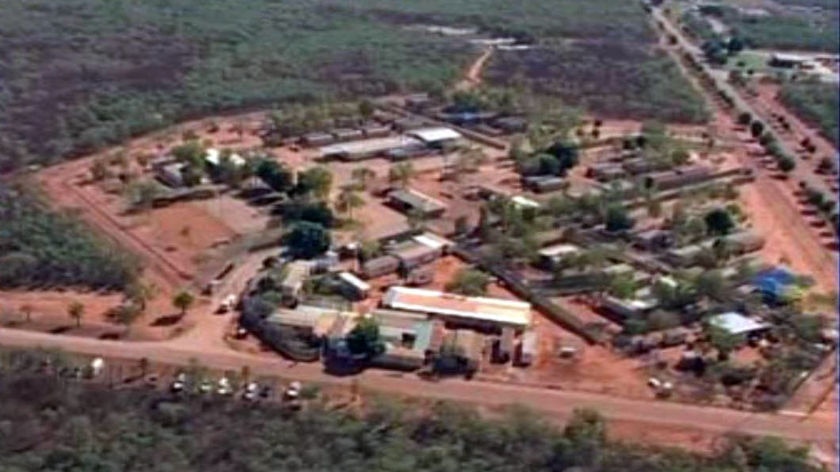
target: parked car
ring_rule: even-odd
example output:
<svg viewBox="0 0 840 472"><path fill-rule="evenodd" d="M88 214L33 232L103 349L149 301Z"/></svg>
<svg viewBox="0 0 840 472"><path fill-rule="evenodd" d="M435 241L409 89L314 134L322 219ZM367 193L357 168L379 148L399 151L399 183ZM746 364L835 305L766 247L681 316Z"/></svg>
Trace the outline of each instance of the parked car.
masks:
<svg viewBox="0 0 840 472"><path fill-rule="evenodd" d="M255 382L249 382L245 387L242 395L243 399L250 401L256 401L259 390L259 385Z"/></svg>

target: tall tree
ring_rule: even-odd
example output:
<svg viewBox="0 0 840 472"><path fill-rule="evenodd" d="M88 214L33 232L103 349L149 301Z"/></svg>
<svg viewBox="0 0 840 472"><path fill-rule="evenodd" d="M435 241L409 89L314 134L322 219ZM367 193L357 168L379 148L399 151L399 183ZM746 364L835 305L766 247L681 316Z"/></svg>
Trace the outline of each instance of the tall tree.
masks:
<svg viewBox="0 0 840 472"><path fill-rule="evenodd" d="M179 310L181 316L186 315L187 311L192 307L195 301L195 297L191 293L187 291L180 291L173 297L172 304L175 308Z"/></svg>
<svg viewBox="0 0 840 472"><path fill-rule="evenodd" d="M405 188L408 186L415 173L414 167L411 162L402 162L392 166L389 170L388 179L392 182L398 182L401 188Z"/></svg>
<svg viewBox="0 0 840 472"><path fill-rule="evenodd" d="M75 301L69 304L67 310L69 317L75 321L77 328L81 326L81 320L83 319L85 312L85 306L81 302Z"/></svg>
<svg viewBox="0 0 840 472"><path fill-rule="evenodd" d="M339 211L347 213L348 216L352 221L353 217L353 211L358 208L364 206L364 201L361 196L350 188L346 187L341 190L338 196L336 203L336 207Z"/></svg>

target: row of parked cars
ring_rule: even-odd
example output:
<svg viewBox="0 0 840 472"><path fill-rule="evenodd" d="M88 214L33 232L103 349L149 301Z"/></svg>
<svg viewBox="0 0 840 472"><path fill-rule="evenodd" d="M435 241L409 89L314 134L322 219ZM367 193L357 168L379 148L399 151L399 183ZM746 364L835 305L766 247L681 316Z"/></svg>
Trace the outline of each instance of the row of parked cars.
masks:
<svg viewBox="0 0 840 472"><path fill-rule="evenodd" d="M179 372L175 376L169 388L172 393L178 394L185 393L193 389L195 393L206 394L216 394L222 396L232 396L238 393L243 400L254 401L260 399L268 400L274 397L274 389L269 385L261 385L257 382L252 381L238 387L228 378L224 376L215 381L206 378L194 384L185 372ZM294 401L299 399L302 388L301 381L291 381L282 391L282 401ZM157 379L151 379L153 383Z"/></svg>

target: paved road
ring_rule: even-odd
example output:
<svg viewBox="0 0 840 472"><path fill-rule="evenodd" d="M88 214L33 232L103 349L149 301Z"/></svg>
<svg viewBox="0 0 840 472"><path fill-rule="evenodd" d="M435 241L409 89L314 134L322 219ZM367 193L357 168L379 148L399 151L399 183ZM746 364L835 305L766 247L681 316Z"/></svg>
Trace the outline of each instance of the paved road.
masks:
<svg viewBox="0 0 840 472"><path fill-rule="evenodd" d="M237 370L247 364L255 375L275 376L325 384L349 385L356 378L363 388L397 394L471 403L490 407L511 404L524 404L560 419L566 419L575 408L592 407L613 420L649 423L653 429L658 426L671 426L717 434L732 431L760 435L774 435L807 442L835 440L836 434L832 418L809 418L805 421L795 416L764 414L753 414L732 410L697 406L653 400L633 400L589 393L554 390L525 386L453 379L440 382L426 382L413 376L375 370L368 371L359 376L339 378L325 374L319 364L300 364L293 366L288 362L275 357L251 355L213 346L201 345L195 346L178 339L163 342L127 343L5 329L0 329L0 344L8 346L35 346L57 348L77 353L124 359L138 360L145 357L151 361L186 366L194 359L208 367L226 370Z"/></svg>

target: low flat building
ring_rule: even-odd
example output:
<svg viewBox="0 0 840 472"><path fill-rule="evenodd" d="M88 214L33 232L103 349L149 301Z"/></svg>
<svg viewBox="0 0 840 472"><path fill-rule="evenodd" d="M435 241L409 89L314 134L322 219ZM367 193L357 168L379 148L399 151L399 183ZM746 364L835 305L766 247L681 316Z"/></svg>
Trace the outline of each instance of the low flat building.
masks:
<svg viewBox="0 0 840 472"><path fill-rule="evenodd" d="M358 314L321 307L300 305L293 309L279 308L266 318L266 322L293 329L316 337L323 338L333 335L346 335L352 329L353 323L348 321L355 319Z"/></svg>
<svg viewBox="0 0 840 472"><path fill-rule="evenodd" d="M386 294L382 302L384 306L402 310L428 314L456 324L486 328L501 329L506 326L521 329L528 327L532 323L531 305L526 302L480 297L469 297L448 293L415 288L401 287L391 287Z"/></svg>
<svg viewBox="0 0 840 472"><path fill-rule="evenodd" d="M382 125L373 124L362 127L362 131L366 138L380 138L389 136L391 132L391 128L386 125Z"/></svg>
<svg viewBox="0 0 840 472"><path fill-rule="evenodd" d="M539 265L547 269L553 269L556 265L569 258L575 256L581 252L581 248L579 246L572 244L565 243L547 247L538 251L539 261Z"/></svg>
<svg viewBox="0 0 840 472"><path fill-rule="evenodd" d="M422 265L430 263L436 260L442 256L443 252L442 246L432 246L413 241L407 241L388 250L389 254L397 258L400 262L401 267L406 270L410 270Z"/></svg>
<svg viewBox="0 0 840 472"><path fill-rule="evenodd" d="M312 147L323 146L334 143L336 141L334 137L330 134L326 133L310 133L305 135L301 139L301 143L308 147Z"/></svg>
<svg viewBox="0 0 840 472"><path fill-rule="evenodd" d="M369 284L365 282L350 272L342 272L337 275L339 279L342 283L341 290L347 298L358 301L367 298L371 288Z"/></svg>
<svg viewBox="0 0 840 472"><path fill-rule="evenodd" d="M700 165L691 165L672 170L648 174L644 178L644 183L645 187L655 189L659 191L669 190L706 181L713 177L713 171L708 167Z"/></svg>
<svg viewBox="0 0 840 472"><path fill-rule="evenodd" d="M320 159L338 159L352 161L374 158L380 156L387 156L389 152L400 149L419 147L425 149L425 145L417 139L406 136L393 136L360 140L351 142L339 143L321 147L318 151Z"/></svg>
<svg viewBox="0 0 840 472"><path fill-rule="evenodd" d="M379 277L397 272L400 265L400 260L392 255L387 255L371 259L363 263L361 267L361 274L363 278L370 279Z"/></svg>
<svg viewBox="0 0 840 472"><path fill-rule="evenodd" d="M357 129L343 128L333 130L331 134L339 141L350 141L362 139L364 135L362 131Z"/></svg>
<svg viewBox="0 0 840 472"><path fill-rule="evenodd" d="M654 228L633 234L632 237L633 244L638 248L650 251L657 251L669 248L674 244L675 240L673 233L670 231L657 228Z"/></svg>
<svg viewBox="0 0 840 472"><path fill-rule="evenodd" d="M770 328L769 324L759 321L736 312L728 312L713 316L709 320L710 325L718 328L730 334L734 335L745 336L754 333L764 331Z"/></svg>
<svg viewBox="0 0 840 472"><path fill-rule="evenodd" d="M285 276L280 283L280 291L285 297L295 298L299 297L306 279L311 275L311 264L306 261L292 261L285 268Z"/></svg>
<svg viewBox="0 0 840 472"><path fill-rule="evenodd" d="M418 212L426 217L435 218L441 216L448 206L440 201L413 189L400 189L389 192L388 199L389 203L394 207L405 212Z"/></svg>
<svg viewBox="0 0 840 472"><path fill-rule="evenodd" d="M450 128L442 127L430 127L411 130L408 134L424 142L427 146L439 148L445 145L457 142L463 139L463 136L458 132Z"/></svg>

